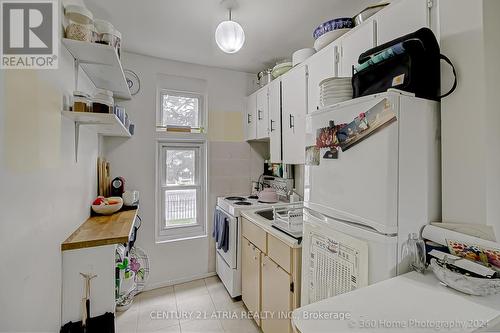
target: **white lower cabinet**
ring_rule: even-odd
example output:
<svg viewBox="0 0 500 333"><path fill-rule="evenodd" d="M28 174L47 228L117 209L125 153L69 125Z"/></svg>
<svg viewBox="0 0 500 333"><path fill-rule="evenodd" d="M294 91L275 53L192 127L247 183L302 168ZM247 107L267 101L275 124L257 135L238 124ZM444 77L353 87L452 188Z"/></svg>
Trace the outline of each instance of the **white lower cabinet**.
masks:
<svg viewBox="0 0 500 333"><path fill-rule="evenodd" d="M259 314L261 310L260 305L260 292L256 292L261 289L260 280L261 252L258 248L245 238L243 236L242 241L242 299L249 311L256 314ZM255 317L257 324L260 325L260 320L257 315Z"/></svg>
<svg viewBox="0 0 500 333"><path fill-rule="evenodd" d="M290 322L288 315L292 310L292 297L290 287L292 283L291 276L282 268L267 256L263 256L262 263L262 318L261 327L264 333L277 333L292 332Z"/></svg>
<svg viewBox="0 0 500 333"><path fill-rule="evenodd" d="M282 163L282 145L281 116L281 82L278 78L269 84L268 94L269 100L269 126L270 148L270 163Z"/></svg>
<svg viewBox="0 0 500 333"><path fill-rule="evenodd" d="M307 71L306 66L300 66L293 69L282 78L282 125L283 147L282 156L284 164L304 164L305 160L305 120L307 109Z"/></svg>

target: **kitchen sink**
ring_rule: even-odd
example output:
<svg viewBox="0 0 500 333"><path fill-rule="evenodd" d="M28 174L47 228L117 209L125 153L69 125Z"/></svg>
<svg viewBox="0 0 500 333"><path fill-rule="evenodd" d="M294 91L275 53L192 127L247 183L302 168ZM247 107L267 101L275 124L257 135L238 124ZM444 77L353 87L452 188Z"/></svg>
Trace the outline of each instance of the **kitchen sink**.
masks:
<svg viewBox="0 0 500 333"><path fill-rule="evenodd" d="M273 209L266 209L268 210L263 210L256 212L256 214L268 220L273 221L274 221L274 216Z"/></svg>

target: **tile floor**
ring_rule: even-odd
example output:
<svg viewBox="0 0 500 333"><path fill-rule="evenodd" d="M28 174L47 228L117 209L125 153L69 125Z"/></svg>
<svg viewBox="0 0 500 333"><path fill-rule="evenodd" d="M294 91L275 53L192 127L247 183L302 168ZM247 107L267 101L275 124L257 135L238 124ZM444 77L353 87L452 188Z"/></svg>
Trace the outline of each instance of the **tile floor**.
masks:
<svg viewBox="0 0 500 333"><path fill-rule="evenodd" d="M216 276L141 293L136 298L131 308L124 312L117 312L116 329L117 333L168 332L201 332L205 333L220 332L249 333L260 333L259 328L252 319L242 318L241 314L247 311L242 302L231 299L219 278ZM211 318L213 314L217 315L215 319ZM229 319L237 315L238 319Z"/></svg>

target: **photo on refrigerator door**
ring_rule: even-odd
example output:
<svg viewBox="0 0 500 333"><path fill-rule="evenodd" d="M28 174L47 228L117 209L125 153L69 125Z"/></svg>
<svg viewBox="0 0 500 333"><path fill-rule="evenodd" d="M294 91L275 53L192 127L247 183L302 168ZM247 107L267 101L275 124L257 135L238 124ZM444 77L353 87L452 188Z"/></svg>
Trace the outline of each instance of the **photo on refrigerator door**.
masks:
<svg viewBox="0 0 500 333"><path fill-rule="evenodd" d="M317 130L316 139L316 146L319 150L319 155L326 159L338 159L338 152L339 142L337 136L337 131L343 125L339 126L335 125L332 120L329 127L321 128Z"/></svg>
<svg viewBox="0 0 500 333"><path fill-rule="evenodd" d="M397 118L393 111L384 103L380 103L366 112L362 113L346 126L341 128L337 132L337 137L343 152L364 140L373 134L389 125L397 120Z"/></svg>

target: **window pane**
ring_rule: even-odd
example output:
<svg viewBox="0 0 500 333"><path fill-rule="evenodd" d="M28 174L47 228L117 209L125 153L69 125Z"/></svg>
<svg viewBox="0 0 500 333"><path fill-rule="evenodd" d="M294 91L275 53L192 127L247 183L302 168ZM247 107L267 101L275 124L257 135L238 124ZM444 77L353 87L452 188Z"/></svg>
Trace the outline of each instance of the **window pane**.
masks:
<svg viewBox="0 0 500 333"><path fill-rule="evenodd" d="M169 190L165 191L165 216L166 226L175 226L196 224L197 209L196 200L196 189L189 190Z"/></svg>
<svg viewBox="0 0 500 333"><path fill-rule="evenodd" d="M188 126L192 128L199 128L199 100L195 97L191 97L167 94L163 94L162 97L162 125L165 126L169 125L174 126Z"/></svg>
<svg viewBox="0 0 500 333"><path fill-rule="evenodd" d="M175 185L195 185L195 150L167 150L166 157L166 182L168 186Z"/></svg>

